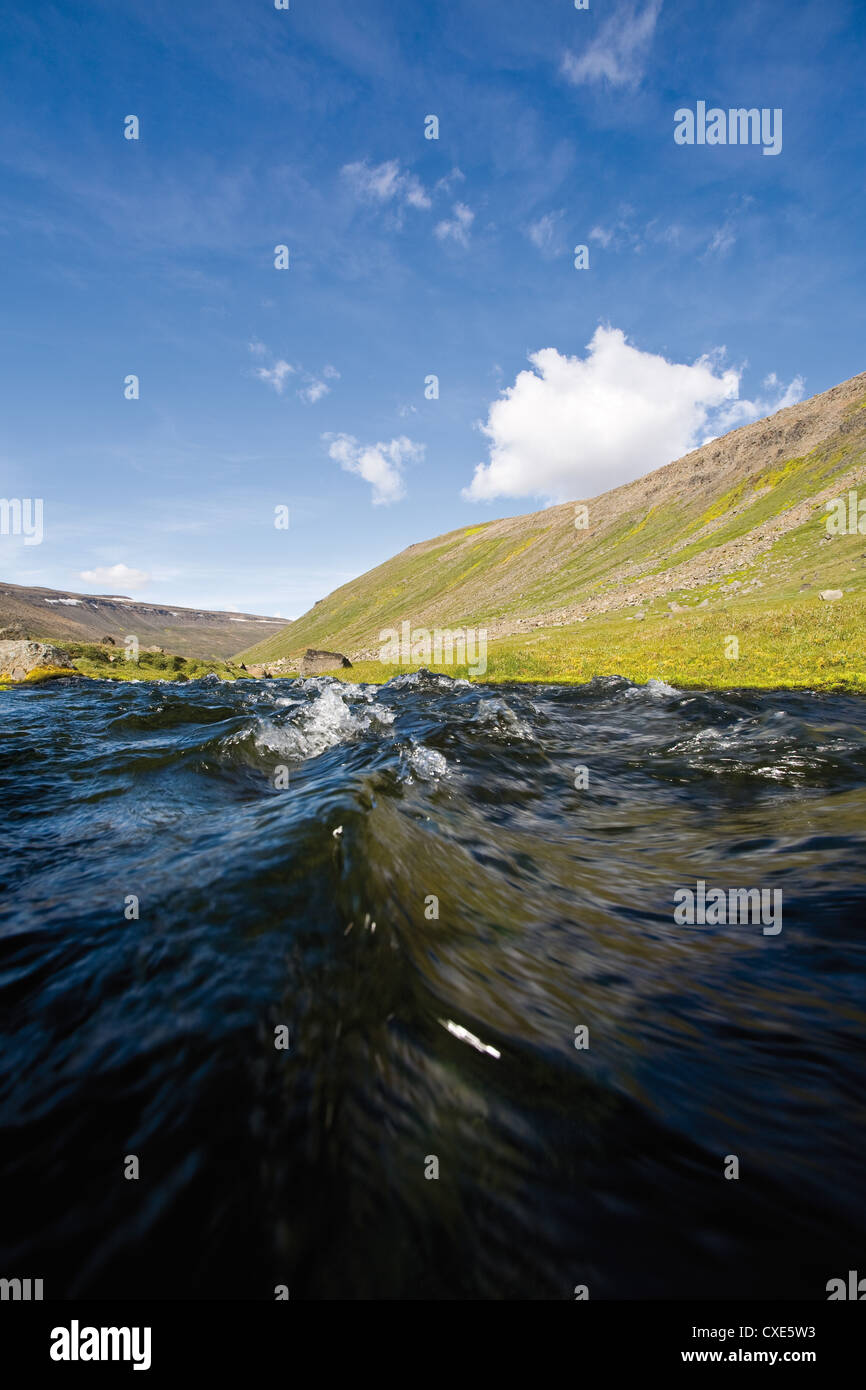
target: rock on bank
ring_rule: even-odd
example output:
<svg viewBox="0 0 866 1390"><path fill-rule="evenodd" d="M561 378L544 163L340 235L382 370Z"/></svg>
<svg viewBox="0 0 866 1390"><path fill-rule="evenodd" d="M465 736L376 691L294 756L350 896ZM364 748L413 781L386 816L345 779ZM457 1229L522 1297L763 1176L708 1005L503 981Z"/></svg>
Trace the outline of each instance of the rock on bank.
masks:
<svg viewBox="0 0 866 1390"><path fill-rule="evenodd" d="M51 645L33 641L8 641L0 641L0 682L19 682L39 678L46 678L50 675L73 675L78 673L72 668L68 654L60 649Z"/></svg>

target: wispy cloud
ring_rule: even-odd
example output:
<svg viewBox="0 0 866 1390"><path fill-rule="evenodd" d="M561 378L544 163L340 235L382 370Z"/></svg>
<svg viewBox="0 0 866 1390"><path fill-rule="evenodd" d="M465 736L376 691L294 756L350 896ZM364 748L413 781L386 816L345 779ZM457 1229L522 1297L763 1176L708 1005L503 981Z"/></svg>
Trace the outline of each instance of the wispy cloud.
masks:
<svg viewBox="0 0 866 1390"><path fill-rule="evenodd" d="M345 434L322 436L329 445L329 456L340 464L344 471L356 474L372 485L372 505L388 505L405 496L404 468L407 463L419 462L424 458L425 447L403 436L386 443L380 442L374 445L361 445L356 438Z"/></svg>
<svg viewBox="0 0 866 1390"><path fill-rule="evenodd" d="M440 221L435 228L435 235L441 240L453 240L464 247L468 247L470 231L476 215L464 204L457 202L453 208L453 218Z"/></svg>
<svg viewBox="0 0 866 1390"><path fill-rule="evenodd" d="M562 70L567 79L576 85L595 82L606 82L613 86L634 87L640 82L646 67L658 17L662 7L662 0L649 0L641 10L634 0L626 0L603 24L597 37L589 42L578 56L568 50L563 59Z"/></svg>
<svg viewBox="0 0 866 1390"><path fill-rule="evenodd" d="M727 255L737 240L738 225L742 218L743 214L754 200L750 195L745 195L736 200L721 224L714 228L704 253L703 260L715 256L722 258Z"/></svg>
<svg viewBox="0 0 866 1390"><path fill-rule="evenodd" d="M308 404L314 404L329 394L332 388L329 383L340 379L340 373L334 366L329 364L324 367L319 377L308 373L306 383L298 392L298 396Z"/></svg>
<svg viewBox="0 0 866 1390"><path fill-rule="evenodd" d="M295 367L280 358L272 368L260 367L256 369L256 376L271 386L279 394L283 393L286 380L295 373Z"/></svg>
<svg viewBox="0 0 866 1390"><path fill-rule="evenodd" d="M566 245L562 230L562 221L565 213L562 210L545 214L530 225L527 230L528 237L544 257L553 257L563 252Z"/></svg>
<svg viewBox="0 0 866 1390"><path fill-rule="evenodd" d="M459 168L455 166L449 174L439 179L435 186L435 191L450 196L458 184L465 182L465 176Z"/></svg>
<svg viewBox="0 0 866 1390"><path fill-rule="evenodd" d="M717 254L724 257L735 243L736 239L730 220L726 220L720 227L716 228L707 247L707 255Z"/></svg>
<svg viewBox="0 0 866 1390"><path fill-rule="evenodd" d="M358 199L367 202L385 204L394 202L420 210L428 210L432 204L431 199L418 178L410 172L402 170L399 160L394 159L372 167L365 161L359 161L343 166L341 173Z"/></svg>
<svg viewBox="0 0 866 1390"><path fill-rule="evenodd" d="M308 404L314 404L329 394L331 389L327 383L320 379L313 378L308 384L298 390L298 396Z"/></svg>
<svg viewBox="0 0 866 1390"><path fill-rule="evenodd" d="M717 433L709 438L765 417L797 403L803 399L805 384L804 378L798 374L786 386L773 371L762 382L763 394L753 399L735 399L726 404L719 412L713 421ZM705 437L702 442L709 442Z"/></svg>
<svg viewBox="0 0 866 1390"><path fill-rule="evenodd" d="M668 223L656 217L644 222L628 204L622 204L614 217L593 226L588 234L588 239L613 252L631 251L636 254L642 254L650 245L672 246L696 253L707 235L707 229L692 228L688 230L676 223Z"/></svg>
<svg viewBox="0 0 866 1390"><path fill-rule="evenodd" d="M613 239L614 233L612 228L605 228L601 226L594 226L589 233L589 237L590 241L598 241L604 248L608 247Z"/></svg>
<svg viewBox="0 0 866 1390"><path fill-rule="evenodd" d="M313 373L305 370L302 366L290 364L283 359L277 359L271 367L260 366L255 369L256 377L271 386L277 394L283 394L286 383L290 377L299 377L303 383L298 388L296 395L307 404L314 404L329 394L332 388L332 383L340 379L340 372L331 364L326 365L320 373ZM270 355L268 347L258 340L253 340L249 345L250 353L257 357L267 357Z"/></svg>
<svg viewBox="0 0 866 1390"><path fill-rule="evenodd" d="M150 581L151 576L146 572L130 567L123 563L118 563L110 567L99 567L79 573L78 577L87 583L107 587L107 591L117 594L127 590L131 592L144 588Z"/></svg>

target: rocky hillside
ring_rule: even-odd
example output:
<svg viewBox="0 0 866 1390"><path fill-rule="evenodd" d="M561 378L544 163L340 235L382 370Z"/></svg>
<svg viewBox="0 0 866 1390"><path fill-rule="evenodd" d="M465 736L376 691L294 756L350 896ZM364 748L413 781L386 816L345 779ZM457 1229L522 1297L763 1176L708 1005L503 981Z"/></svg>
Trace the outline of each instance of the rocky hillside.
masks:
<svg viewBox="0 0 866 1390"><path fill-rule="evenodd" d="M756 595L781 601L834 588L863 595L866 584L866 534L828 535L826 503L855 489L866 503L866 372L811 399L732 432L639 479L584 502L588 513L584 529L575 502L527 515L472 525L415 545L328 596L284 631L266 638L244 653L244 660L271 662L296 656L309 646L337 649L355 660L376 655L380 631L408 620L413 628L473 626L486 628L491 639L544 628L558 627L619 610L636 610L666 600L671 607Z"/></svg>
<svg viewBox="0 0 866 1390"><path fill-rule="evenodd" d="M61 644L72 642L101 642L111 636L119 647L127 635L136 635L142 649L155 645L182 656L204 658L226 658L253 642L279 635L287 624L281 619L225 612L212 612L140 602L121 596L90 595L0 583L0 634L8 638L21 638Z"/></svg>

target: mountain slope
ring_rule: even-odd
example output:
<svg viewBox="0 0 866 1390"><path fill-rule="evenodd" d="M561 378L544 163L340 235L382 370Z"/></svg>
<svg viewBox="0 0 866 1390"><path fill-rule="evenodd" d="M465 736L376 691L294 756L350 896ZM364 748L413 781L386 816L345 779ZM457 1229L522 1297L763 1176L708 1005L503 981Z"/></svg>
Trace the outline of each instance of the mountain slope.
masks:
<svg viewBox="0 0 866 1390"><path fill-rule="evenodd" d="M308 646L340 650L354 659L372 658L378 651L381 631L408 621L413 628L485 627L491 639L540 628L556 627L616 610L690 597L744 596L760 588L764 598L790 599L805 586L864 592L864 535L827 536L825 502L866 483L866 376L865 372L813 398L715 440L664 467L588 501L588 528L575 528L576 504L564 504L531 514L464 527L411 547L328 596L284 631L268 637L243 654L250 661L292 660Z"/></svg>
<svg viewBox="0 0 866 1390"><path fill-rule="evenodd" d="M60 644L64 642L98 642L110 635L119 647L127 635L136 635L142 648L155 644L181 656L226 658L234 654L243 644L278 635L287 624L282 619L163 606L118 596L92 595L0 583L0 628L18 629L24 637Z"/></svg>

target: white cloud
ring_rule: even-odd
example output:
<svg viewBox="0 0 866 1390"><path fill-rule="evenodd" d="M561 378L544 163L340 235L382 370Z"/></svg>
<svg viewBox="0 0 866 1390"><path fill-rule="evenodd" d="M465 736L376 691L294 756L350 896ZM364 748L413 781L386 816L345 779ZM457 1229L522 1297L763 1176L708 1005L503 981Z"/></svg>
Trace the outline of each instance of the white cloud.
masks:
<svg viewBox="0 0 866 1390"><path fill-rule="evenodd" d="M649 472L685 454L703 441L708 423L716 435L799 399L803 384L798 377L776 402L739 400L740 370L722 367L724 348L689 365L669 362L661 356L635 348L620 330L600 325L593 336L585 358L567 357L550 347L530 355L532 370L524 370L489 409L487 422L481 427L489 442L489 462L477 464L472 481L462 494L470 500L532 496L555 500L590 497Z"/></svg>
<svg viewBox="0 0 866 1390"><path fill-rule="evenodd" d="M452 239L464 247L469 245L469 234L475 215L464 203L456 203L453 208L454 216L453 220L442 220L435 228L435 235L441 240Z"/></svg>
<svg viewBox="0 0 866 1390"><path fill-rule="evenodd" d="M145 572L129 567L122 563L109 567L100 567L79 573L79 578L92 585L107 586L105 591L119 594L126 590L133 592L146 586L150 581L150 575Z"/></svg>
<svg viewBox="0 0 866 1390"><path fill-rule="evenodd" d="M435 191L443 193L450 196L456 184L465 182L465 176L459 167L455 166L449 174L439 179L435 186Z"/></svg>
<svg viewBox="0 0 866 1390"><path fill-rule="evenodd" d="M731 222L727 221L715 230L707 246L705 256L716 254L723 258L735 243L736 237Z"/></svg>
<svg viewBox="0 0 866 1390"><path fill-rule="evenodd" d="M673 223L662 229L657 235L657 239L666 245L677 246L680 244L683 234L683 229L679 224ZM653 231L655 227L655 218L647 227L647 232Z"/></svg>
<svg viewBox="0 0 866 1390"><path fill-rule="evenodd" d="M298 391L298 396L309 404L314 404L329 394L332 388L327 382L340 380L340 372L331 365L327 365L322 369L321 378L308 374L307 384Z"/></svg>
<svg viewBox="0 0 866 1390"><path fill-rule="evenodd" d="M648 240L657 241L663 239L663 235L658 232L656 218L642 228L634 210L629 204L621 204L616 218L607 225L595 224L589 234L589 242L599 242L605 250L610 248L615 251L630 250L636 253L642 253Z"/></svg>
<svg viewBox="0 0 866 1390"><path fill-rule="evenodd" d="M722 407L713 421L717 432L723 432L747 424L795 404L803 399L805 381L799 374L785 387L774 372L763 381L763 388L770 393L752 400L734 400ZM702 439L705 444L709 439Z"/></svg>
<svg viewBox="0 0 866 1390"><path fill-rule="evenodd" d="M298 391L299 397L309 404L314 404L319 400L330 393L330 388L324 380L312 379L308 385Z"/></svg>
<svg viewBox="0 0 866 1390"><path fill-rule="evenodd" d="M606 248L611 244L614 234L613 230L604 228L600 226L594 226L589 233L589 239L592 241L598 241Z"/></svg>
<svg viewBox="0 0 866 1390"><path fill-rule="evenodd" d="M658 219L652 219L644 225L630 204L621 204L616 217L608 221L605 225L595 224L588 235L589 242L598 242L605 250L610 249L616 252L629 250L636 254L642 254L650 243L664 243L669 241L668 231L659 225Z"/></svg>
<svg viewBox="0 0 866 1390"><path fill-rule="evenodd" d="M324 435L325 441L330 441L329 456L340 464L345 471L356 474L372 485L373 490L372 501L374 505L385 505L395 502L405 495L403 469L406 463L419 462L424 458L424 445L417 444L403 435L386 443L363 446L352 436L341 434L335 437Z"/></svg>
<svg viewBox="0 0 866 1390"><path fill-rule="evenodd" d="M408 174L404 177L403 186L403 193L405 200L410 206L422 210L428 210L432 204L431 200L419 180L413 175Z"/></svg>
<svg viewBox="0 0 866 1390"><path fill-rule="evenodd" d="M282 394L287 377L295 373L295 368L280 358L271 369L260 367L256 369L256 376L270 385L278 394Z"/></svg>
<svg viewBox="0 0 866 1390"><path fill-rule="evenodd" d="M564 214L562 210L545 214L527 228L527 233L530 239L542 255L550 257L557 255L565 249L565 244L561 228L561 224Z"/></svg>
<svg viewBox="0 0 866 1390"><path fill-rule="evenodd" d="M397 195L400 179L400 168L399 161L393 160L371 168L365 160L345 165L341 171L358 197L373 201L388 201Z"/></svg>
<svg viewBox="0 0 866 1390"><path fill-rule="evenodd" d="M634 0L626 0L603 24L597 37L588 44L579 56L566 51L562 66L563 74L574 84L604 81L614 86L636 86L643 75L659 14L662 7L662 0L649 0L641 11Z"/></svg>
<svg viewBox="0 0 866 1390"><path fill-rule="evenodd" d="M332 388L329 383L340 379L340 372L331 364L326 365L319 375L306 371L301 365L295 366L280 358L269 368L264 366L255 368L256 377L270 385L278 394L282 394L289 376L299 376L304 383L297 391L298 397L309 404L313 404L329 394ZM266 345L254 339L249 345L250 352L257 357L269 357L270 353Z"/></svg>
<svg viewBox="0 0 866 1390"><path fill-rule="evenodd" d="M431 208L431 200L423 186L415 175L401 170L399 161L395 159L372 167L364 160L345 165L341 172L359 200L375 203L389 203L395 199L404 204L420 210Z"/></svg>
<svg viewBox="0 0 866 1390"><path fill-rule="evenodd" d="M715 228L705 250L702 260L714 255L724 258L737 241L737 227L755 200L751 195L742 195L732 201L722 223Z"/></svg>
<svg viewBox="0 0 866 1390"><path fill-rule="evenodd" d="M735 243L742 218L754 200L747 195L738 198L730 204L723 218L716 225L692 226L688 229L677 223L665 223L656 217L645 222L629 204L621 204L616 215L608 216L604 222L593 225L588 235L588 242L600 244L605 250L642 254L654 246L676 247L700 255L700 260L708 260L711 256L725 257Z"/></svg>

